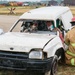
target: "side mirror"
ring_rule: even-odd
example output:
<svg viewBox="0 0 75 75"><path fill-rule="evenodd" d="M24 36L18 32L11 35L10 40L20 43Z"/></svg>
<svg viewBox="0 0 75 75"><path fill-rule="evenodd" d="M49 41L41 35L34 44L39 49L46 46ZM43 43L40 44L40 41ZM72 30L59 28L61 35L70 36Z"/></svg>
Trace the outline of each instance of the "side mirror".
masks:
<svg viewBox="0 0 75 75"><path fill-rule="evenodd" d="M3 29L0 29L0 35L4 33Z"/></svg>

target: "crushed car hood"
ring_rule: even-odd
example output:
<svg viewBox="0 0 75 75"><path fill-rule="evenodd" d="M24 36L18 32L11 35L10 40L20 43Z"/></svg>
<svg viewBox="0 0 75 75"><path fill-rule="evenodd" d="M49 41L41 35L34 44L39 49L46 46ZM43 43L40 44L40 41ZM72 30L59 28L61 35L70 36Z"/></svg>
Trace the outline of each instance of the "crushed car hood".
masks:
<svg viewBox="0 0 75 75"><path fill-rule="evenodd" d="M46 34L48 35L41 34L43 35L31 33L19 33L10 32L0 35L0 50L4 50L9 51L7 50L12 51L10 50L15 51L24 52L28 52L33 48L43 48L47 42L51 39L55 37L54 35L50 35Z"/></svg>

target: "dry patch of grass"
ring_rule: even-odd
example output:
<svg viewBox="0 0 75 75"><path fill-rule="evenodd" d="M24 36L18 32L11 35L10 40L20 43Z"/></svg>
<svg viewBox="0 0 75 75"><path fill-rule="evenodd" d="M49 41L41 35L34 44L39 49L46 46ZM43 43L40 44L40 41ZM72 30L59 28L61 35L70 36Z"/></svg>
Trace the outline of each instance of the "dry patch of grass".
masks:
<svg viewBox="0 0 75 75"><path fill-rule="evenodd" d="M0 6L0 14L9 14L10 11L7 9L15 8L15 10L12 10L17 14L15 15L22 14L25 12L35 8L36 7L3 7L1 8Z"/></svg>
<svg viewBox="0 0 75 75"><path fill-rule="evenodd" d="M75 67L74 66L64 65L59 65L58 68L58 75L75 75Z"/></svg>
<svg viewBox="0 0 75 75"><path fill-rule="evenodd" d="M24 7L20 6L22 7L11 7L14 8L15 8L14 13L15 11L16 15L20 14L20 15L27 11L31 10L32 9L37 8L34 6L22 6ZM0 14L9 14L10 11L7 9L11 9L12 8L10 7L1 7L0 5ZM70 6L71 12L72 10L73 15L75 15L75 6Z"/></svg>

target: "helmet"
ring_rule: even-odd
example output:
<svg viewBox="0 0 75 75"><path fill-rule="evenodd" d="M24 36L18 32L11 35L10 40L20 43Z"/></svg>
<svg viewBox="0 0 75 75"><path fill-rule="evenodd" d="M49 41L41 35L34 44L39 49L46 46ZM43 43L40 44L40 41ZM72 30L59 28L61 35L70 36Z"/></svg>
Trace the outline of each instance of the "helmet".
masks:
<svg viewBox="0 0 75 75"><path fill-rule="evenodd" d="M70 22L72 25L73 27L75 24L75 17L73 17L71 22Z"/></svg>

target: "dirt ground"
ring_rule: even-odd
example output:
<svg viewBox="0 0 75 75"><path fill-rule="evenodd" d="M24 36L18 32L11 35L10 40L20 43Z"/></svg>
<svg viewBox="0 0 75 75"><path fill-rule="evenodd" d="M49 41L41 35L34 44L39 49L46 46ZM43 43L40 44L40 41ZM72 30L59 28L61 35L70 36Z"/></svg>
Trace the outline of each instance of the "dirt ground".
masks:
<svg viewBox="0 0 75 75"><path fill-rule="evenodd" d="M0 15L0 28L4 30L4 32L10 31L9 30L14 23L18 20L19 16L14 16L8 15L10 16L6 15Z"/></svg>

